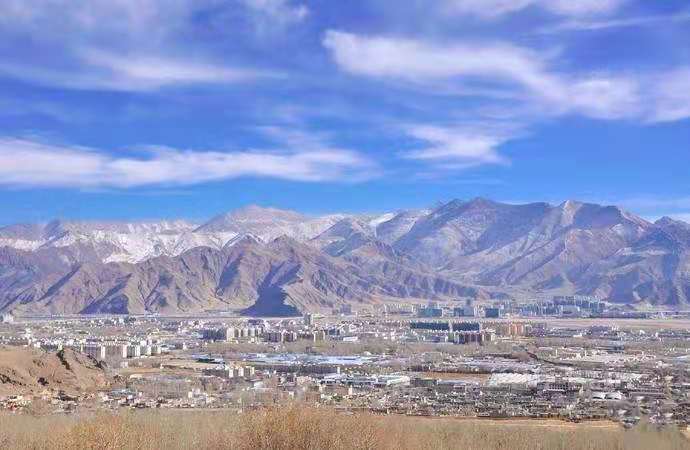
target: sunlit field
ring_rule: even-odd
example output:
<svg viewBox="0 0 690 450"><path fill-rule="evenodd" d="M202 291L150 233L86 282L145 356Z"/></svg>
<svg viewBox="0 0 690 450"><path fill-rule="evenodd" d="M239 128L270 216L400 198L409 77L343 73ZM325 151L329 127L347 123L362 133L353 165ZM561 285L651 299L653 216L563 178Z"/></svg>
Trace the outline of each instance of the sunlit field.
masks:
<svg viewBox="0 0 690 450"><path fill-rule="evenodd" d="M549 450L644 449L665 450L690 448L690 441L678 430L669 428L659 431L647 423L627 431L612 424L572 424L543 421L494 421L418 418L394 416L376 416L365 414L343 415L330 410L293 406L282 409L259 411L239 415L223 412L170 411L162 412L137 412L80 416L51 416L39 417L12 415L0 415L0 449L273 449L474 449Z"/></svg>

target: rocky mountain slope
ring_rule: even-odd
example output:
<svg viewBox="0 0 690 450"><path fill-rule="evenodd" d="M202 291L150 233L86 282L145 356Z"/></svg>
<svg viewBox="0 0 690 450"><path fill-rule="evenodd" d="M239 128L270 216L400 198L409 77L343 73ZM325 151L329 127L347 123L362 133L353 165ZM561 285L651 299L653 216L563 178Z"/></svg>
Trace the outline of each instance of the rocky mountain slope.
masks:
<svg viewBox="0 0 690 450"><path fill-rule="evenodd" d="M168 314L195 313L219 309L242 311L250 314L273 315L297 314L303 310L330 311L348 302L367 304L384 297L413 298L443 298L488 296L481 291L396 262L381 266L360 266L345 258L335 258L314 247L284 236L267 243L248 236L221 250L200 246L176 257L160 256L138 264L90 262L75 265L65 264L53 266L50 262L61 259L56 256L5 249L0 255L0 266L4 267L0 277L0 308L20 314L128 313L160 312Z"/></svg>
<svg viewBox="0 0 690 450"><path fill-rule="evenodd" d="M312 218L295 212L252 206L225 214L198 226L182 221L123 224L119 223L55 222L43 225L17 225L0 229L0 309L22 314L123 313L190 313L221 309L241 311L250 314L294 314L304 311L329 311L345 303L367 304L393 299L434 299L485 298L542 292L590 294L615 302L686 305L690 296L690 225L666 217L653 224L616 207L568 201L556 206L545 203L514 205L476 199L468 201L454 200L431 209L400 211L378 215L332 215Z"/></svg>
<svg viewBox="0 0 690 450"><path fill-rule="evenodd" d="M20 347L6 347L0 346L0 395L14 395L47 390L58 390L71 393L105 387L108 383L108 379L104 370L98 362L80 353L69 350L63 350L56 352L45 352L39 349Z"/></svg>

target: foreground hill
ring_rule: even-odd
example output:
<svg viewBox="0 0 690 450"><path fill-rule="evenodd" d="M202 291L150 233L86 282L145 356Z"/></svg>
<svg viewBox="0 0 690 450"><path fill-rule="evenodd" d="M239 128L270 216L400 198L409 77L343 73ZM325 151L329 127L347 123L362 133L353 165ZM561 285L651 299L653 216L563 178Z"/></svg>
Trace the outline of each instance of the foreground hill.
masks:
<svg viewBox="0 0 690 450"><path fill-rule="evenodd" d="M107 383L107 378L103 369L96 361L82 354L69 350L64 350L56 352L47 352L37 349L21 347L9 347L0 346L0 395L13 395L39 392L48 389L65 391L71 393L105 387Z"/></svg>
<svg viewBox="0 0 690 450"><path fill-rule="evenodd" d="M483 199L455 200L427 210L408 210L378 215L335 215L312 217L289 211L254 206L224 214L198 226L182 221L131 224L54 222L46 225L17 225L0 229L0 310L28 314L119 313L189 313L228 308L252 314L282 315L311 311L329 311L344 304L365 305L387 300L527 297L536 293L593 295L614 302L634 304L642 302L676 308L687 305L690 298L690 225L665 217L654 224L617 207L567 201L559 205L540 203L513 205Z"/></svg>

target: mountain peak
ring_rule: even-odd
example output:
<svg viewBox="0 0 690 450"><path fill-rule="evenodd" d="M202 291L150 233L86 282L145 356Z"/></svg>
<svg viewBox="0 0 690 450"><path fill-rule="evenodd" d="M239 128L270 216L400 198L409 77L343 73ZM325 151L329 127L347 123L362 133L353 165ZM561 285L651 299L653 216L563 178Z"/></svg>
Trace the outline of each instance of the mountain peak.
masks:
<svg viewBox="0 0 690 450"><path fill-rule="evenodd" d="M57 237L63 234L67 231L65 228L66 222L58 219L54 219L46 224L43 231L44 235L44 238L49 239Z"/></svg>
<svg viewBox="0 0 690 450"><path fill-rule="evenodd" d="M498 204L498 203L490 199L483 197L475 197L470 200L466 203L473 205L482 206L490 206Z"/></svg>
<svg viewBox="0 0 690 450"><path fill-rule="evenodd" d="M304 220L305 216L294 211L262 206L252 204L229 212L225 214L226 217L230 217L236 220L255 220L259 221L270 220L278 220L295 221Z"/></svg>
<svg viewBox="0 0 690 450"><path fill-rule="evenodd" d="M488 209L493 209L504 205L489 199L481 197L476 197L469 200L454 199L437 207L433 212L433 214L440 214L444 216L448 214L453 214L465 211Z"/></svg>
<svg viewBox="0 0 690 450"><path fill-rule="evenodd" d="M280 223L297 223L307 221L307 217L297 212L268 207L264 207L253 204L216 216L204 224L198 227L196 231L213 232L220 231L243 232L248 224L265 225Z"/></svg>
<svg viewBox="0 0 690 450"><path fill-rule="evenodd" d="M569 199L562 202L558 207L564 210L573 210L578 208L582 206L583 204L582 202L575 200Z"/></svg>
<svg viewBox="0 0 690 450"><path fill-rule="evenodd" d="M685 224L685 222L678 220L672 218L668 216L663 216L654 222L655 225L660 226L667 226L681 224Z"/></svg>

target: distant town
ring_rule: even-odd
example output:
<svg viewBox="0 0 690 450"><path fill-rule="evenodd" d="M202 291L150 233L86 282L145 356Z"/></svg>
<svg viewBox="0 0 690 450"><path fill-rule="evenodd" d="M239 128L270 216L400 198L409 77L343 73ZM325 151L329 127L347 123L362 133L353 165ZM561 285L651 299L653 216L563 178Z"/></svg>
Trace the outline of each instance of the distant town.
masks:
<svg viewBox="0 0 690 450"><path fill-rule="evenodd" d="M239 412L297 401L349 411L366 411L378 414L488 418L553 418L574 422L598 420L616 421L629 428L643 419L662 426L673 424L685 429L690 421L690 312L652 313L623 310L590 297L569 296L519 304L513 301L481 305L469 300L450 303L406 304L384 304L355 311L348 305L328 316L311 314L290 318L235 318L220 313L192 318L153 316L87 316L60 318L23 318L4 313L0 327L0 349L40 349L46 352L74 351L104 370L110 381L103 387L70 391L47 379L37 387L0 391L0 409L28 413L41 404L45 413L66 414L84 410L135 408L227 409ZM13 387L9 375L0 387Z"/></svg>

